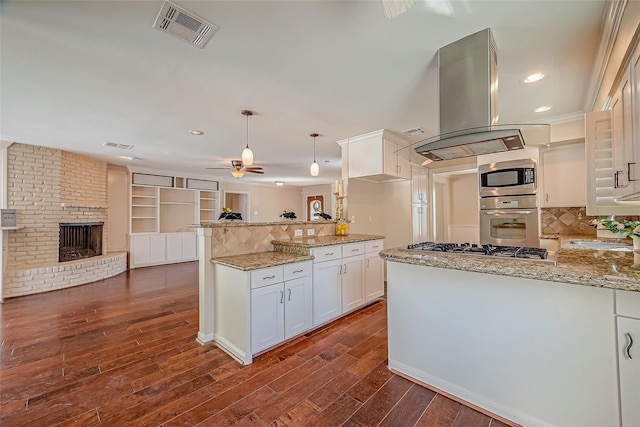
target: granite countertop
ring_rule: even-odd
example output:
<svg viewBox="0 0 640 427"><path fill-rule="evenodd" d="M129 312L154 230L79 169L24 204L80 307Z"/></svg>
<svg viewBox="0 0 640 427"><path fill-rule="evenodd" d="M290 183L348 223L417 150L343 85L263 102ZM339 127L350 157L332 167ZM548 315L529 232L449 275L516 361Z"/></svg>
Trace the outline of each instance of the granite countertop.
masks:
<svg viewBox="0 0 640 427"><path fill-rule="evenodd" d="M285 219L267 222L249 222L237 220L220 220L198 224L194 224L187 226L190 228L205 228L228 227L266 226L300 224L300 225L327 224L333 224L337 222L334 220L322 220L306 221L297 219L293 220Z"/></svg>
<svg viewBox="0 0 640 427"><path fill-rule="evenodd" d="M640 291L640 266L633 266L634 262L634 253L602 250L576 249L568 249L566 243L570 239L612 240L610 239L598 239L594 236L564 236L560 235L560 249L557 253L557 265L519 259L473 256L439 253L428 253L420 254L404 251L399 248L385 249L379 255L390 261L443 268L469 271L581 285L633 291ZM640 254L636 253L635 256L640 264Z"/></svg>
<svg viewBox="0 0 640 427"><path fill-rule="evenodd" d="M275 246L284 246L304 248L309 248L326 246L340 244L351 243L374 240L384 239L384 236L377 235L355 234L350 234L345 236L330 235L320 236L312 236L289 239L273 240L272 243Z"/></svg>
<svg viewBox="0 0 640 427"><path fill-rule="evenodd" d="M245 271L254 270L303 261L312 260L314 256L306 255L302 255L284 252L279 252L269 251L267 252L259 252L213 258L210 262L217 264L223 265Z"/></svg>

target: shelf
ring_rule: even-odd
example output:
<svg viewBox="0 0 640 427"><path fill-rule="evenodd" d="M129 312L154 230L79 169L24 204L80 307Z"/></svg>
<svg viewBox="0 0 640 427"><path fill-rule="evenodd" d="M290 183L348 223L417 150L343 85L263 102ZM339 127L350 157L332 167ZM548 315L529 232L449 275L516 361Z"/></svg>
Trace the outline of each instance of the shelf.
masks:
<svg viewBox="0 0 640 427"><path fill-rule="evenodd" d="M132 216L132 219L155 219L158 217L154 216Z"/></svg>
<svg viewBox="0 0 640 427"><path fill-rule="evenodd" d="M199 210L204 211L217 211L217 209L213 208L202 208Z"/></svg>
<svg viewBox="0 0 640 427"><path fill-rule="evenodd" d="M211 201L215 201L218 199L216 198L200 197L201 202L202 201L204 200Z"/></svg>
<svg viewBox="0 0 640 427"><path fill-rule="evenodd" d="M181 202L165 201L161 201L160 204L163 205L190 205L194 206L196 204L193 202Z"/></svg>

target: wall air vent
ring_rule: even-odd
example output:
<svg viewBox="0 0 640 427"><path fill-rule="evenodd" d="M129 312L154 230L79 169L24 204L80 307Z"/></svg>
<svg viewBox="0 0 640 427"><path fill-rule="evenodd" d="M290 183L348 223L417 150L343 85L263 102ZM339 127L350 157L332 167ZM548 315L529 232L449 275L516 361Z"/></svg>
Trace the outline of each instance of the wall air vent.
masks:
<svg viewBox="0 0 640 427"><path fill-rule="evenodd" d="M103 144L103 146L114 148L117 148L125 150L130 150L135 147L133 145L121 144L113 142L107 141L106 140Z"/></svg>
<svg viewBox="0 0 640 427"><path fill-rule="evenodd" d="M188 11L168 1L165 0L153 26L153 27L159 30L175 37L186 41L199 48L203 48L219 27L208 22Z"/></svg>

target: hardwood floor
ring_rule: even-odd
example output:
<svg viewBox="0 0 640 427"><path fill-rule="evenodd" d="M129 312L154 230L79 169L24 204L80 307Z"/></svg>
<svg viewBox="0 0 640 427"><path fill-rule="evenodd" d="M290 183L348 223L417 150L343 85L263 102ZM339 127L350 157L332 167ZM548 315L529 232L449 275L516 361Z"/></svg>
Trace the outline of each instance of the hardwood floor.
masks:
<svg viewBox="0 0 640 427"><path fill-rule="evenodd" d="M242 366L212 344L201 346L195 340L198 328L197 262L132 270L110 279L79 287L7 300L0 307L0 426L89 426L94 425L127 426L217 426L234 424L240 426L428 426L501 427L505 424L391 373L386 366L387 346L385 301L379 302L256 358L251 366Z"/></svg>

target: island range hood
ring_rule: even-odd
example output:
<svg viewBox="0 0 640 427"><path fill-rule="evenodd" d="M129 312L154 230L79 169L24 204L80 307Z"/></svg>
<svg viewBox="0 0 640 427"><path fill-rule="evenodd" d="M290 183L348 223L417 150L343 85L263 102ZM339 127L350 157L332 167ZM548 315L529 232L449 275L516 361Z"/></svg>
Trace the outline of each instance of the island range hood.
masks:
<svg viewBox="0 0 640 427"><path fill-rule="evenodd" d="M513 125L499 126L498 121L497 101L498 93L497 64L497 54L491 30L487 28L443 47L438 52L440 128L440 135L415 143L415 151L427 158L427 162L445 160L520 149L524 148L524 140L518 126Z"/></svg>

